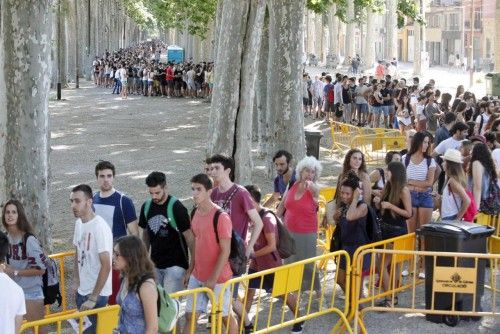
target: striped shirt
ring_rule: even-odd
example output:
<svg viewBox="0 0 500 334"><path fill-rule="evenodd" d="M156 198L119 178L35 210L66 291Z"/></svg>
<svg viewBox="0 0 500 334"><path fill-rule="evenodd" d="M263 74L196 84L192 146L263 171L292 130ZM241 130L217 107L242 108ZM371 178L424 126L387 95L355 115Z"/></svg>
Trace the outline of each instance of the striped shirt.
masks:
<svg viewBox="0 0 500 334"><path fill-rule="evenodd" d="M428 167L427 158L425 158L418 164L413 163L413 162L410 157L410 160L407 167L406 166L407 175L407 179L410 180L420 181L424 181L427 179L428 169L431 168L436 167L436 163L434 159L431 158L431 162L429 168ZM406 159L406 155L405 154L402 158L402 162L405 163Z"/></svg>

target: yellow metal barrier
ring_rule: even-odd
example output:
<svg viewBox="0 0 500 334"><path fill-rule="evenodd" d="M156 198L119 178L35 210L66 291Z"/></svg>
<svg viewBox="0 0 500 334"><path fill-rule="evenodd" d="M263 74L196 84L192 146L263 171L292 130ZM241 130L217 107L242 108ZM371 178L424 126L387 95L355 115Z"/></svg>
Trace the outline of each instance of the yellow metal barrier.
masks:
<svg viewBox="0 0 500 334"><path fill-rule="evenodd" d="M207 296L210 302L211 307L208 320L207 320L211 325L210 329L210 333L215 334L216 332L216 299L213 291L208 288L203 287L194 289L181 291L170 294L171 298L179 300L180 302L187 297L193 297L193 310L192 314L194 319L198 319L198 315L196 312L196 308L197 300L202 293ZM182 326L190 326L190 330L189 333L196 333L196 321L193 320L190 324L184 324L183 319L179 316L178 324L171 333L176 334L178 329Z"/></svg>
<svg viewBox="0 0 500 334"><path fill-rule="evenodd" d="M41 326L48 326L51 333L66 333L67 329L71 329L70 323L64 323L65 320L73 319L77 320L79 327L79 333L82 333L83 320L84 316L97 315L97 333L112 333L113 328L117 327L120 307L116 305L101 308L80 312L76 312L59 315L53 315L52 317L36 321L23 323L20 330L20 333L24 333L28 330L32 330L34 334L38 334L39 328Z"/></svg>
<svg viewBox="0 0 500 334"><path fill-rule="evenodd" d="M222 312L222 302L224 293L229 290L231 296L238 285L243 283L244 287L243 291L245 295L241 301L243 305L254 304L249 314L254 314L253 322L254 326L252 333L266 333L289 327L296 323L332 313L337 314L349 333L353 332L346 318L349 304L350 279L346 276L346 284L345 303L340 302L335 288L337 283L337 275L328 274L326 269L320 270L318 263L327 258L333 260L338 264L342 257L346 262L346 273L350 272L350 262L349 255L344 251L338 251L290 264L248 275L232 279L225 283L218 297L217 312L218 312L217 327L221 330L223 325ZM261 293L257 295L256 300L248 300L248 286L251 279L258 279L260 290L263 291L266 278L270 275L274 278L268 302L264 307L264 298ZM314 279L310 286L302 286L303 276L306 271L306 266L312 266L312 276L322 272L323 282L320 286L314 286ZM280 306L276 307L275 298L279 298L293 310L286 316L285 307ZM299 314L300 303L304 303L305 313ZM243 322L241 322L237 333L244 333ZM242 317L248 315L245 307L242 307ZM218 333L228 333L228 327L225 322L225 330ZM307 293L307 297L302 297L304 291L316 291ZM231 298L230 307L233 308L234 302Z"/></svg>
<svg viewBox="0 0 500 334"><path fill-rule="evenodd" d="M348 124L337 122L332 121L330 124L331 136L332 140L331 155L336 151L341 154L345 151L350 149L350 142L353 137L361 134L361 128Z"/></svg>
<svg viewBox="0 0 500 334"><path fill-rule="evenodd" d="M401 236L362 246L357 249L353 257L351 274L351 290L350 294L351 298L350 305L352 305L347 317L350 321L354 318L355 312L363 303L384 297L389 295L412 287L411 283L402 284L402 277L401 273L404 266L408 267L408 271L416 272L415 267L416 264L411 256L399 256L396 258L383 257L379 259L372 257L370 260L370 268L364 272L359 258L364 251L372 249L416 250L416 237L415 232ZM370 292L368 296L360 300L359 297L360 287L365 278L367 278L367 287ZM343 332L344 328L342 322L337 322L333 330L336 333ZM379 276L378 268L387 268L386 275ZM375 273L377 273L378 279L376 279Z"/></svg>
<svg viewBox="0 0 500 334"><path fill-rule="evenodd" d="M421 289L417 290L418 279L414 276L410 280L409 287L410 298L405 298L404 306L398 303L397 292L401 291L404 287L392 289L384 294L377 293L375 289L370 289L371 293L367 296L361 296L360 291L362 287L361 280L355 280L353 300L358 300L358 304L363 304L362 308L354 307L354 330L356 334L360 328L363 333L367 333L363 320L365 313L370 311L412 313L422 313L429 317L437 317L437 320L442 321L451 326L455 326L459 320L459 316L469 317L494 316L500 316L500 311L497 307L497 296L495 290L491 290L491 303L480 302L484 291L482 283L481 273L487 260L500 261L500 254L488 254L466 253L419 251L383 249L367 249L357 254L355 267L359 268L362 264L365 257L378 258L391 257L398 260L411 258L415 271L418 257L425 256L426 260L433 263L433 273L427 272L427 283L432 282L432 292L425 292L425 304L418 297L422 295ZM382 305L377 305L376 300L382 297L387 297L387 302ZM375 262L371 262L370 272L376 271ZM493 285L496 286L496 275L493 275ZM397 277L394 272L390 279L395 280Z"/></svg>
<svg viewBox="0 0 500 334"><path fill-rule="evenodd" d="M495 290L496 293L500 292L499 288L495 286L496 276L500 274L500 261L491 260L490 263L490 285L485 287ZM500 237L495 236L491 236L488 240L488 250L490 254L500 254Z"/></svg>
<svg viewBox="0 0 500 334"><path fill-rule="evenodd" d="M492 227L495 228L494 236L500 237L500 215L495 216L487 215L483 213L478 213L475 219L475 223L482 225L487 225Z"/></svg>
<svg viewBox="0 0 500 334"><path fill-rule="evenodd" d="M321 250L324 255L330 252L330 242L335 229L335 227L331 225L323 226L324 219L327 212L327 203L333 200L336 191L336 187L324 187L320 188L318 216L318 230L317 247ZM320 268L322 269L328 264L326 259L320 263Z"/></svg>
<svg viewBox="0 0 500 334"><path fill-rule="evenodd" d="M350 144L350 148L357 148L361 150L365 156L365 161L370 164L383 165L386 153L390 151L399 151L406 148L406 138L400 135L399 131L395 130L387 131L380 134L364 134L351 137Z"/></svg>
<svg viewBox="0 0 500 334"><path fill-rule="evenodd" d="M69 309L68 300L68 292L66 288L66 266L69 265L69 268L73 269L72 268L75 252L71 251L69 252L65 252L53 254L48 256L57 263L59 267L59 272L60 288L62 299L61 307L55 313L48 304L45 308L45 318L62 315L62 314L71 313L75 311L75 309Z"/></svg>

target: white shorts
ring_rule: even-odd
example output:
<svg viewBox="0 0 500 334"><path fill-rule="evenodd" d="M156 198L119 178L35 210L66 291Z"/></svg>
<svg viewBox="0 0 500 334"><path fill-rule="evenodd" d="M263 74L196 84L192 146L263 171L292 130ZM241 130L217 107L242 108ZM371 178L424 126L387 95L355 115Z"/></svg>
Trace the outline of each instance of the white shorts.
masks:
<svg viewBox="0 0 500 334"><path fill-rule="evenodd" d="M209 300L208 296L204 293L198 294L196 302L196 313L206 313ZM227 288L224 292L223 299L222 316L226 318L229 314L230 302L230 288ZM187 290L189 290L205 286L204 283L198 280L191 274L189 281ZM193 295L188 295L186 305L186 313L193 313ZM216 299L218 298L221 290L224 284L216 284L214 288L214 294ZM214 305L211 306L214 307Z"/></svg>

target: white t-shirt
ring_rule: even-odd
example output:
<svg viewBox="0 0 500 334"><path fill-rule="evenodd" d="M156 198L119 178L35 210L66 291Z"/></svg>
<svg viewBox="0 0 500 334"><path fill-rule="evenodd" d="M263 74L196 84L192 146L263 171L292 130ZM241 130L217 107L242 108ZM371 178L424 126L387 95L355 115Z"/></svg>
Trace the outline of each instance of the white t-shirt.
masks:
<svg viewBox="0 0 500 334"><path fill-rule="evenodd" d="M26 314L25 300L23 290L6 274L2 272L0 275L0 333L13 334L15 333L15 317L17 316Z"/></svg>
<svg viewBox="0 0 500 334"><path fill-rule="evenodd" d="M435 160L431 158L430 164L428 168L428 163L427 158L424 158L418 165L413 163L410 157L410 160L407 167L406 166L407 174L407 179L410 180L421 181L425 181L427 178L427 176L429 168L435 168L436 164ZM406 156L405 154L402 158L402 162L406 165Z"/></svg>
<svg viewBox="0 0 500 334"><path fill-rule="evenodd" d="M497 169L500 169L500 148L497 148L492 151L492 157Z"/></svg>
<svg viewBox="0 0 500 334"><path fill-rule="evenodd" d="M450 149L459 149L459 148L461 144L462 140L457 140L452 137L442 140L434 150L438 155L444 155L447 150Z"/></svg>
<svg viewBox="0 0 500 334"><path fill-rule="evenodd" d="M480 135L484 135L485 131L486 124L487 124L490 118L490 115L485 112L477 116L475 122L478 126L478 132ZM481 124L481 116L483 119L482 125ZM482 126L481 129L479 129L479 126Z"/></svg>
<svg viewBox="0 0 500 334"><path fill-rule="evenodd" d="M76 220L73 242L77 249L77 254L80 285L78 289L78 293L84 296L92 293L95 286L101 265L99 254L104 252L108 252L109 258L111 263L113 244L113 239L111 230L109 226L102 217L96 215L94 218L86 223L82 223L81 219ZM107 296L111 295L111 270L108 278L99 296Z"/></svg>

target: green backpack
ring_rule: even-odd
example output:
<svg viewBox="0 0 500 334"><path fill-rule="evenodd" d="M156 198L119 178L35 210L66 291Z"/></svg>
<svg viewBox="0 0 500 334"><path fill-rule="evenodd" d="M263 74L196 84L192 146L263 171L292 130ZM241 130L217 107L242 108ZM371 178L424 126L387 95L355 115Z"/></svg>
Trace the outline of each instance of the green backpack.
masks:
<svg viewBox="0 0 500 334"><path fill-rule="evenodd" d="M180 303L177 299L172 299L169 295L161 285L157 284L156 286L158 294L157 304L158 326L158 332L163 333L171 332L174 328L179 317ZM140 299L139 289L143 282L148 279L153 278L150 274L145 274L141 279L137 285L136 291Z"/></svg>
<svg viewBox="0 0 500 334"><path fill-rule="evenodd" d="M178 199L170 194L170 199L168 200L167 207L167 215L168 223L178 234L182 250L185 257L188 261L188 251L182 235L177 226L175 218L173 211L173 207L175 203ZM144 217L146 221L147 221L152 202L152 199L148 199L144 204Z"/></svg>

